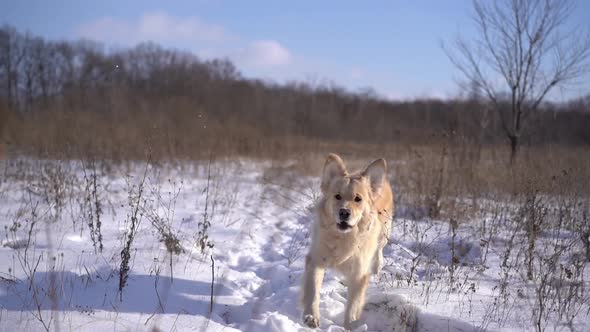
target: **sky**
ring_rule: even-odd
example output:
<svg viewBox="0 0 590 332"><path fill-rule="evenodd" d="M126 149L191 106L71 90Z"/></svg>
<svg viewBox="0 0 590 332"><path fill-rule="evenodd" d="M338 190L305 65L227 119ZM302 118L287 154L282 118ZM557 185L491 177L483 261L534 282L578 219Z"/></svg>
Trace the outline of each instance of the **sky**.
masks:
<svg viewBox="0 0 590 332"><path fill-rule="evenodd" d="M101 41L109 48L129 47L143 41L153 41L163 46L189 51L205 59L222 57L230 59L246 77L266 79L281 83L294 80L317 84L335 83L352 91L358 91L371 88L384 98L405 99L421 97L436 97L445 98L457 96L460 91L457 82L462 77L446 56L441 45L451 43L459 33L468 39L474 36L472 20L472 1L466 0L319 1L261 1L189 0L184 1L122 0L85 1L69 0L0 0L0 24L9 24L20 30L54 40L75 40L83 38ZM580 0L571 22L580 25L590 25L590 1ZM557 92L553 98L566 99L590 92L590 83Z"/></svg>

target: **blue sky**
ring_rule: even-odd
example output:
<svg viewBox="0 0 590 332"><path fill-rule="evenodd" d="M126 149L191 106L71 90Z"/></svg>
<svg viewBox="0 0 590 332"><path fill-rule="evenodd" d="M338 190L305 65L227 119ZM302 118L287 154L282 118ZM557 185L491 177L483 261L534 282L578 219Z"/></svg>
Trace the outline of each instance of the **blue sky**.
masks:
<svg viewBox="0 0 590 332"><path fill-rule="evenodd" d="M426 96L451 97L459 93L456 81L459 75L442 50L441 41L449 42L459 33L469 38L473 33L471 21L471 0L363 1L230 1L216 0L168 1L83 1L1 0L0 5L0 24L10 24L21 30L52 39L73 39L84 38L99 40L112 47L130 46L144 40L151 40L162 45L190 51L204 58L229 57L245 76L279 81L298 80L317 84L332 81L353 90L371 87L381 95L392 98L409 98ZM581 0L572 20L575 24L587 24L590 20L590 1ZM556 94L557 99L588 93L589 84Z"/></svg>

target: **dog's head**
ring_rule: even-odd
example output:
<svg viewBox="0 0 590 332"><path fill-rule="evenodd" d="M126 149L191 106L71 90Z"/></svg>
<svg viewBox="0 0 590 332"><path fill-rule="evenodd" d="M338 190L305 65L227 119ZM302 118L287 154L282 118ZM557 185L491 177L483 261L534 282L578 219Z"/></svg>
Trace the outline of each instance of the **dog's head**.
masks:
<svg viewBox="0 0 590 332"><path fill-rule="evenodd" d="M386 175L386 163L384 159L379 159L374 161L363 170L352 174L349 174L341 158L335 154L330 154L327 158L324 166L321 185L321 189L325 200L325 212L330 220L330 227L334 227L339 231L345 233L350 231L356 227L362 219L364 215L370 213L374 199L381 191Z"/></svg>

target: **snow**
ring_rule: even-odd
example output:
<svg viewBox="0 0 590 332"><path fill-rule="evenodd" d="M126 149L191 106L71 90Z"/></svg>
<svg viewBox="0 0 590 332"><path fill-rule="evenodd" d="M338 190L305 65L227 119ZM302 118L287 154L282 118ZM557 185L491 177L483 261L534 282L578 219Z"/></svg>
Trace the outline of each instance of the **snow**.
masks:
<svg viewBox="0 0 590 332"><path fill-rule="evenodd" d="M310 208L318 194L318 179L313 177L268 178L269 163L241 160L215 162L209 168L206 162L145 168L143 163L115 167L99 177L103 246L102 254L95 252L85 214L79 210L84 201L80 188L68 191L58 215L56 203L44 199L43 195L26 189L38 182L22 175L24 168L33 176L44 173L33 166L23 168L6 162L1 166L5 179L0 182L0 223L4 233L0 253L0 331L35 331L49 329L84 331L235 331L307 331L301 320L300 284L312 215ZM497 254L490 254L487 270L476 270L482 256L480 239L467 228L461 229L456 239L463 263L456 273L459 285L452 291L440 276L447 272L451 258L449 248L451 237L447 224L397 218L390 244L385 249L386 263L382 272L373 278L367 293L367 301L361 321L357 322L354 331L428 331L533 330L529 308L518 302L502 322L491 320L489 312L497 293L499 271ZM321 331L343 331L343 314L346 302L346 288L335 273L327 272L321 292ZM145 203L137 234L132 246L129 281L121 294L118 287L120 254L129 225L129 192L136 192L145 171ZM160 216L181 241L184 252L177 255L170 254L148 218ZM214 247L203 250L195 243L198 229L206 217L212 223L208 233ZM74 161L61 164L71 179L83 179L80 163ZM589 323L587 315L581 314L575 325L578 329ZM33 206L37 217L27 248ZM419 231L406 231L409 223ZM17 220L22 226L11 232ZM210 311L212 286L213 305Z"/></svg>

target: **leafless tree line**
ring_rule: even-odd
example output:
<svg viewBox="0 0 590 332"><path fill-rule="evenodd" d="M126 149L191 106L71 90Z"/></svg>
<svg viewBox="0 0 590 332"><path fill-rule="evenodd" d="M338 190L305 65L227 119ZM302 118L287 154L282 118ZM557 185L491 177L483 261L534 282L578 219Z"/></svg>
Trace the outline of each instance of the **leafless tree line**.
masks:
<svg viewBox="0 0 590 332"><path fill-rule="evenodd" d="M322 144L349 142L375 144L423 144L438 143L443 135L460 136L478 146L504 143L502 112L489 112L486 100L475 93L449 100L423 99L396 102L383 99L370 89L352 92L331 83L297 82L282 84L244 78L233 64L225 59L203 60L190 53L165 49L149 42L129 49L108 50L101 44L89 41L49 41L5 26L0 29L0 131L0 140L20 150L40 154L92 152L114 158L143 158L148 144L155 159L163 155L183 158L206 157L211 149L230 153L251 154L262 150L289 151L297 146L307 149ZM587 146L590 142L587 126L590 122L590 96L562 104L541 103L534 121L539 124L523 129L522 144L558 144ZM509 111L514 102L498 97L496 106Z"/></svg>

